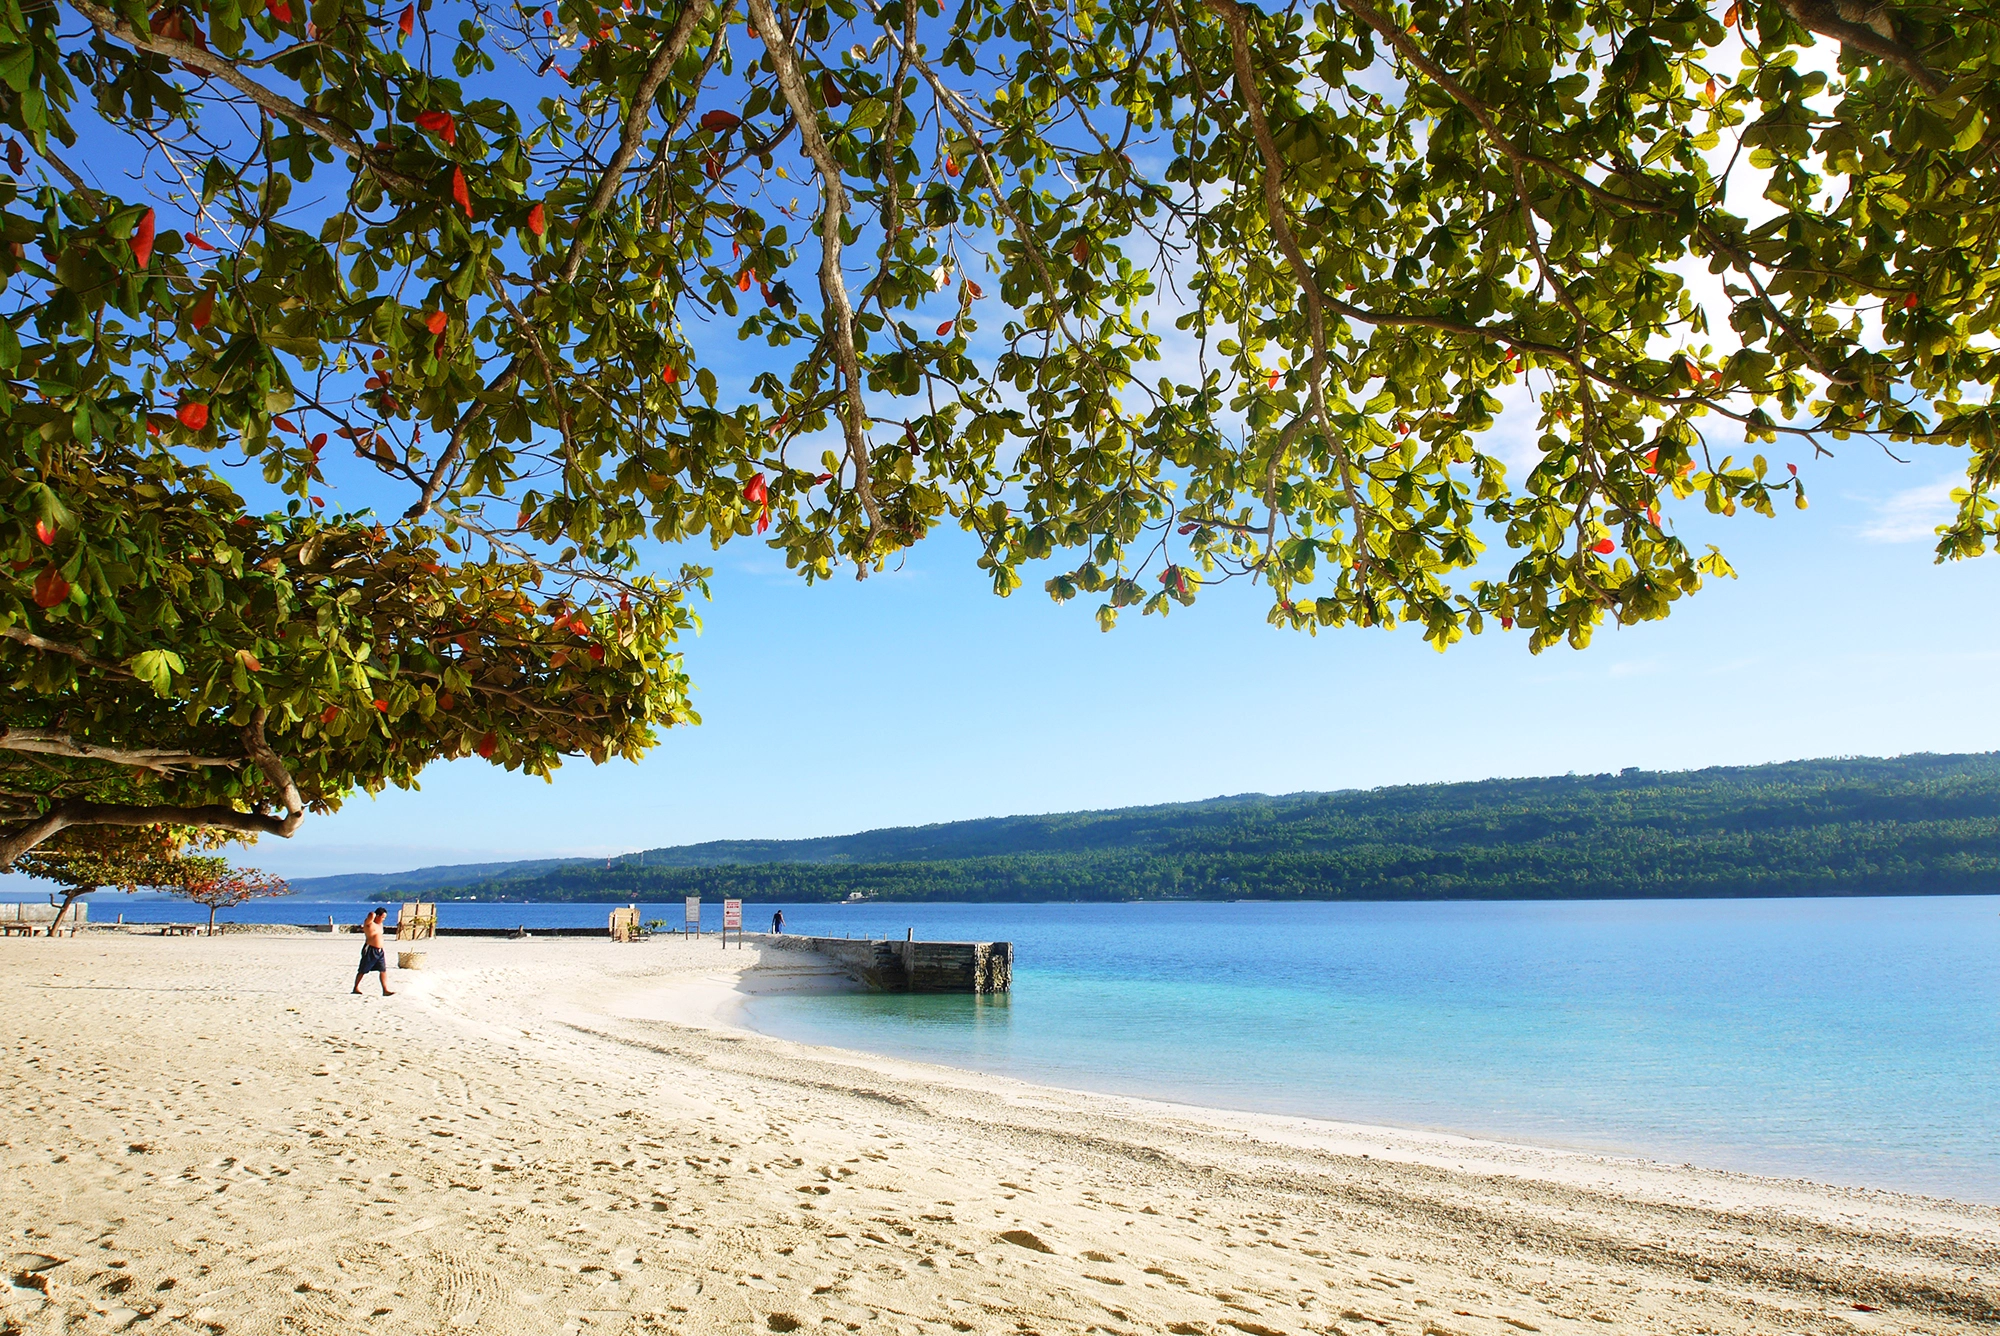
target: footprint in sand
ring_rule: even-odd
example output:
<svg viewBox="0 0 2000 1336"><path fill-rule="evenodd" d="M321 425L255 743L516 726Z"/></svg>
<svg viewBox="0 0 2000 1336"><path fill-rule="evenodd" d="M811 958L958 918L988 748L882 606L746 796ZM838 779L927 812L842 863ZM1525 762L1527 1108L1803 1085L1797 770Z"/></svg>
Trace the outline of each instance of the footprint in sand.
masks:
<svg viewBox="0 0 2000 1336"><path fill-rule="evenodd" d="M1049 1245L1033 1232L1023 1229L1004 1231L999 1235L1000 1239L1022 1248L1046 1254L1054 1254L1055 1249Z"/></svg>

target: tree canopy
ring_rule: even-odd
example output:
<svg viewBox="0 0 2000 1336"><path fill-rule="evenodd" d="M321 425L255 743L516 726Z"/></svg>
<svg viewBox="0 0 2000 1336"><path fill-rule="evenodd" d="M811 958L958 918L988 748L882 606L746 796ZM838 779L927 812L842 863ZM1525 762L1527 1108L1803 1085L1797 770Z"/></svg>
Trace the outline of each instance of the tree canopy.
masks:
<svg viewBox="0 0 2000 1336"><path fill-rule="evenodd" d="M257 869L232 867L226 859L189 857L181 860L183 870L175 880L164 887L174 895L204 907L208 912L207 932L212 936L216 933L215 917L219 910L233 908L256 898L289 895L292 889L285 880Z"/></svg>
<svg viewBox="0 0 2000 1336"><path fill-rule="evenodd" d="M215 875L228 866L223 859L185 852L191 843L199 846L209 841L199 833L165 826L102 825L63 830L22 855L15 866L32 877L51 882L60 889L51 894L51 902L60 904L48 933L55 937L76 899L110 887L129 892L146 887L172 885L189 878Z"/></svg>
<svg viewBox="0 0 2000 1336"><path fill-rule="evenodd" d="M1164 613L1232 576L1268 586L1271 623L1301 629L1415 623L1438 648L1497 622L1539 648L1664 614L1727 561L1676 536L1676 511L1766 512L1802 485L1761 450L1802 454L1868 440L1963 447L1968 477L1939 557L1980 554L1994 536L1996 26L1994 6L1489 0L1291 4L879 0L366 4L343 0L1 0L0 375L12 573L0 585L0 661L8 674L0 863L67 823L164 819L288 835L302 814L467 753L544 773L564 755L633 755L690 712L673 643L705 571L651 577L663 554L744 538L772 545L804 579L876 569L943 524L972 533L999 594L1037 573L1053 598ZM1492 443L1503 412L1533 423L1533 465L1510 472ZM328 478L367 474L378 513L327 511Z"/></svg>

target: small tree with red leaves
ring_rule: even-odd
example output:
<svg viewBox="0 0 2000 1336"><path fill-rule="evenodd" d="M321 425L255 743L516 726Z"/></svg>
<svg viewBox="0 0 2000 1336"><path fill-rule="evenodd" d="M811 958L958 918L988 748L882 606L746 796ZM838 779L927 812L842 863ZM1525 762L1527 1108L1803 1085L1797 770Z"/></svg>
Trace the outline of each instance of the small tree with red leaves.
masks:
<svg viewBox="0 0 2000 1336"><path fill-rule="evenodd" d="M291 892L289 884L282 878L251 868L231 869L224 863L217 869L202 868L198 873L167 889L176 896L204 906L209 910L208 935L216 934L215 916L218 910L237 906L252 899L285 895ZM189 859L188 863L222 862L218 860Z"/></svg>

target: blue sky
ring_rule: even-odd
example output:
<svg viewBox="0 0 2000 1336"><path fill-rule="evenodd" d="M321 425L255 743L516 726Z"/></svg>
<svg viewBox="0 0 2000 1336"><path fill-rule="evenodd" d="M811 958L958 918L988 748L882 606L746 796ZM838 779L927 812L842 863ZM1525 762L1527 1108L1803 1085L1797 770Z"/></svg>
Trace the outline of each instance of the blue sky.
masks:
<svg viewBox="0 0 2000 1336"><path fill-rule="evenodd" d="M1814 507L1720 521L1691 503L1674 515L1687 537L1722 542L1741 578L1713 582L1663 623L1602 632L1589 650L1527 653L1525 635L1486 634L1439 656L1414 631L1323 633L1315 639L1265 626L1263 590L1227 585L1167 619L1127 617L1110 635L1096 630L1088 603L1053 606L1033 582L1008 600L992 597L960 535L942 533L891 574L806 588L785 574L777 555L740 542L721 554L703 633L685 645L704 725L670 733L642 763L572 764L550 785L467 760L426 771L422 791L356 798L337 816L311 819L291 842L268 841L243 859L295 876L532 856L587 855L719 838L803 836L953 819L1269 792L1624 768L1688 768L1831 755L2000 748L2000 724L1988 702L2000 637L1991 616L2000 562L1931 563L1931 538L1957 458L1939 451L1900 465L1852 442L1836 461L1802 462Z"/></svg>

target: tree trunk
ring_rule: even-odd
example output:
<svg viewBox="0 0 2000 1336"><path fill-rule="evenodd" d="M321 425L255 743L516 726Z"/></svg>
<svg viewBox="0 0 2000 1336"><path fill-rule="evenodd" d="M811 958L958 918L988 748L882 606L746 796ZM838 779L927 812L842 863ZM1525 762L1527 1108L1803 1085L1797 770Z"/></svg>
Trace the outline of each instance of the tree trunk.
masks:
<svg viewBox="0 0 2000 1336"><path fill-rule="evenodd" d="M52 938L56 936L72 904L88 892L83 890L75 890L65 894L57 914L52 922L47 934ZM54 903L53 896L50 903Z"/></svg>
<svg viewBox="0 0 2000 1336"><path fill-rule="evenodd" d="M215 936L215 917L217 910L212 904L209 908L209 914L207 935L211 936Z"/></svg>

